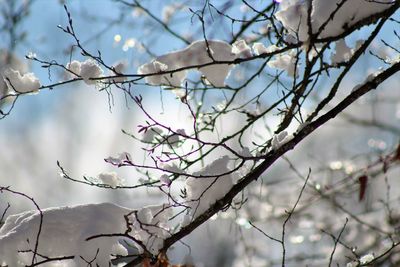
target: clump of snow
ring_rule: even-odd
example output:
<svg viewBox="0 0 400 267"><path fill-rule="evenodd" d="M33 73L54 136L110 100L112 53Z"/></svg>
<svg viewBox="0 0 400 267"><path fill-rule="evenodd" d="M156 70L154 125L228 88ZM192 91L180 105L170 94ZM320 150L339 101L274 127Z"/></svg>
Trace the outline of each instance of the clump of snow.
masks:
<svg viewBox="0 0 400 267"><path fill-rule="evenodd" d="M352 49L348 47L344 39L340 39L340 40L336 42L336 45L334 53L332 53L331 58L332 64L335 64L347 61L348 60L351 58L353 51Z"/></svg>
<svg viewBox="0 0 400 267"><path fill-rule="evenodd" d="M132 157L131 156L128 152L119 153L117 157L111 157L111 156L105 159L105 161L114 165L118 165L123 164L128 161L131 161Z"/></svg>
<svg viewBox="0 0 400 267"><path fill-rule="evenodd" d="M122 181L121 180L117 175L115 172L111 172L107 173L101 173L96 177L103 183L108 185L114 188L115 188L120 185Z"/></svg>
<svg viewBox="0 0 400 267"><path fill-rule="evenodd" d="M166 142L169 146L173 147L177 147L179 145L180 139L181 136L185 136L186 134L184 129L179 129L175 131L177 132L173 134L172 134L166 138Z"/></svg>
<svg viewBox="0 0 400 267"><path fill-rule="evenodd" d="M359 264L363 265L367 264L374 260L374 258L375 258L373 254L369 254L362 256L359 260L359 262L355 261L354 261L347 263L346 267L355 267L361 265Z"/></svg>
<svg viewBox="0 0 400 267"><path fill-rule="evenodd" d="M72 72L77 76L82 78L86 84L91 85L96 83L96 80L90 80L93 78L98 78L102 76L103 75L103 71L95 60L91 59L88 59L83 62L81 62L74 60L67 64L66 68ZM70 77L74 78L71 72L69 74Z"/></svg>
<svg viewBox="0 0 400 267"><path fill-rule="evenodd" d="M351 0L344 3L329 22L319 36L323 38L337 36L343 33L345 29L352 26L363 19L389 8L394 1L390 0L373 1L357 0ZM280 3L280 10L275 15L278 20L280 20L284 27L288 30L289 36L298 36L299 40L303 42L309 39L308 37L307 10L308 1L300 0L287 0ZM335 10L338 4L342 2L342 0L334 0L330 1L322 0L314 0L312 3L312 7L311 20L313 33L318 32L320 28Z"/></svg>
<svg viewBox="0 0 400 267"><path fill-rule="evenodd" d="M161 168L162 169L172 173L183 173L183 170L180 168L174 163L170 164L163 164L160 166Z"/></svg>
<svg viewBox="0 0 400 267"><path fill-rule="evenodd" d="M272 60L267 63L269 67L274 68L285 70L289 76L294 77L298 75L298 69L296 66L296 52L292 50L288 53L282 53L275 56Z"/></svg>
<svg viewBox="0 0 400 267"><path fill-rule="evenodd" d="M163 130L161 128L154 126L149 128L143 133L142 140L143 142L150 143L154 141L156 137L158 137L162 135L163 134Z"/></svg>
<svg viewBox="0 0 400 267"><path fill-rule="evenodd" d="M221 175L230 171L228 167L229 160L229 156L223 156L199 171L193 174L196 177L190 177L186 180L187 200L187 204L190 208L189 213L192 219L193 219L200 215L218 200L225 196L225 194L233 187L233 177L229 174ZM188 223L188 218L185 222L181 224L184 225ZM204 176L214 176L212 177L202 177Z"/></svg>
<svg viewBox="0 0 400 267"><path fill-rule="evenodd" d="M360 263L363 264L367 264L374 260L374 256L372 254L368 254L363 256L360 258Z"/></svg>
<svg viewBox="0 0 400 267"><path fill-rule="evenodd" d="M232 46L232 52L240 58L247 58L252 56L251 48L247 44L245 41L246 40L237 40Z"/></svg>
<svg viewBox="0 0 400 267"><path fill-rule="evenodd" d="M87 241L86 239L95 235L102 234L123 233L127 230L124 215L129 214L132 210L109 203L82 205L71 207L63 207L43 209L43 223L39 240L37 253L49 257L55 257L75 255L75 257L67 266L87 266L81 257L87 260L91 260L95 258L98 248L99 252L94 263L103 266L108 266L110 259L111 252L115 250L119 238L115 237L107 237L97 238ZM40 221L40 215L38 211L29 211L19 214L9 216L0 230L0 264L6 264L9 266L24 266L30 264L32 260L32 253L23 253L18 251L34 250ZM38 255L36 259L41 259Z"/></svg>
<svg viewBox="0 0 400 267"><path fill-rule="evenodd" d="M276 51L279 50L279 47L275 45L271 45L267 47L264 46L264 44L257 42L255 43L254 43L252 47L255 54L256 55L258 55L266 53L271 53Z"/></svg>
<svg viewBox="0 0 400 267"><path fill-rule="evenodd" d="M172 182L168 175L164 174L160 177L160 181L163 185L170 186Z"/></svg>
<svg viewBox="0 0 400 267"><path fill-rule="evenodd" d="M3 76L6 83L8 87L8 90L13 91L15 91L19 93L28 93L28 92L32 93L37 92L41 85L37 77L32 73L28 73L21 75L19 71L11 68L5 70Z"/></svg>
<svg viewBox="0 0 400 267"><path fill-rule="evenodd" d="M177 147L179 143L179 135L175 134L171 134L173 135L168 136L166 140L166 142L169 146L173 147Z"/></svg>
<svg viewBox="0 0 400 267"><path fill-rule="evenodd" d="M109 74L113 75L119 75L124 74L122 73L126 70L128 63L125 61L121 61L113 65L114 71ZM122 82L126 81L127 77L121 76L122 77L117 77L112 79L111 81L114 82Z"/></svg>
<svg viewBox="0 0 400 267"><path fill-rule="evenodd" d="M162 63L158 61L153 61L152 63L154 68L157 72L161 72L169 70L168 69L168 65Z"/></svg>
<svg viewBox="0 0 400 267"><path fill-rule="evenodd" d="M74 78L79 77L81 70L81 62L77 61L78 60L73 60L66 65L66 69L67 69L72 72L67 73L70 78Z"/></svg>
<svg viewBox="0 0 400 267"><path fill-rule="evenodd" d="M272 149L275 150L277 149L289 140L289 137L287 131L283 131L273 136L271 146L272 144Z"/></svg>
<svg viewBox="0 0 400 267"><path fill-rule="evenodd" d="M371 81L377 77L381 72L382 74L383 68L380 68L376 71L374 71L369 74L368 75L364 80L362 83L358 84L352 88L351 92L355 92L356 91L366 84L366 83Z"/></svg>
<svg viewBox="0 0 400 267"><path fill-rule="evenodd" d="M0 75L3 75L4 71L8 69L9 68L20 71L20 73L26 73L27 71L27 66L17 57L13 54L3 49L0 49ZM14 90L8 88L7 84L6 83L3 78L5 78L0 76L0 102L0 106L4 103L11 100L10 94ZM6 96L7 95L9 96L1 101L1 98Z"/></svg>
<svg viewBox="0 0 400 267"><path fill-rule="evenodd" d="M128 250L123 246L119 243L115 243L115 245L114 243L111 249L111 253L112 255L127 256L128 254Z"/></svg>
<svg viewBox="0 0 400 267"><path fill-rule="evenodd" d="M232 61L237 57L232 51L232 46L226 42L214 40L209 40L207 41L201 40L194 42L184 49L168 53L158 57L148 63L141 65L138 69L138 74L142 75L146 75L145 80L151 85L168 85L174 87L180 87L184 79L186 78L187 70L183 70L171 73L155 75L161 71L171 71L186 67L192 70L191 66L201 65L211 63L215 61ZM215 86L220 87L225 86L224 82L232 67L232 65L226 64L215 64L198 68L199 71L204 75L207 80Z"/></svg>
<svg viewBox="0 0 400 267"><path fill-rule="evenodd" d="M43 216L41 232L39 239L37 253L49 257L75 256L73 260L66 262L63 266L73 267L78 266L86 266L84 259L89 261L95 258L94 265L99 266L108 266L113 255L127 255L127 249L121 245L124 241L131 242L128 238L110 236L87 239L96 235L123 234L128 230L127 226L130 222L132 226L128 234L142 242L146 249L156 255L163 244L163 240L171 235L167 223L172 215L172 210L167 204L145 207L136 211L109 203L101 203L75 206L44 209L42 211ZM17 266L25 266L31 263L33 254L28 252L18 252L22 251L34 251L40 220L40 211L29 211L19 214L9 216L0 230L0 265ZM134 243L139 251L143 253L143 248L140 244Z"/></svg>
<svg viewBox="0 0 400 267"><path fill-rule="evenodd" d="M167 204L161 204L163 205L150 206L142 208L131 216L132 220L133 220L132 225L133 232L135 233L134 237L138 240L142 241L146 247L153 255L157 255L158 252L162 247L164 239L170 236L170 228L167 223L172 216L173 215L172 210ZM137 246L140 253L143 252L143 248L138 245Z"/></svg>
<svg viewBox="0 0 400 267"><path fill-rule="evenodd" d="M302 129L303 131L303 128L311 124L309 123L311 122L307 121L302 123L298 126L298 127L296 131L296 133L299 133Z"/></svg>
<svg viewBox="0 0 400 267"><path fill-rule="evenodd" d="M252 157L252 155L250 149L247 147L243 147L240 153L239 154L243 157Z"/></svg>
<svg viewBox="0 0 400 267"><path fill-rule="evenodd" d="M92 78L98 78L102 76L103 72L103 71L99 66L96 61L95 61L92 59L87 59L87 60L81 63L81 69L80 76L84 79L85 83L89 85L94 84L97 82L94 80L89 80Z"/></svg>

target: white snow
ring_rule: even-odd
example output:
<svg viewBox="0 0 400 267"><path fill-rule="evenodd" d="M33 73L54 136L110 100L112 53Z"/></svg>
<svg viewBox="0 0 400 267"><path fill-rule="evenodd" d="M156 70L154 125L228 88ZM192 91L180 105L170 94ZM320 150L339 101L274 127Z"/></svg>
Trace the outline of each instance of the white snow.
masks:
<svg viewBox="0 0 400 267"><path fill-rule="evenodd" d="M156 58L152 61L143 65L138 68L138 74L146 75L159 73L161 71L170 71L185 67L192 69L190 66L202 65L215 61L232 61L237 57L232 51L232 46L226 42L214 40L208 40L208 47L204 40L200 40L193 43L184 49L171 52ZM214 64L197 69L206 77L206 79L215 86L220 87L225 86L224 82L232 67L232 65L224 64ZM185 78L186 78L187 70L183 70L178 72L156 75L146 76L145 81L151 85L168 85L174 87L180 87ZM207 47L211 50L207 53ZM212 55L212 59L209 54L209 53Z"/></svg>
<svg viewBox="0 0 400 267"><path fill-rule="evenodd" d="M221 176L221 174L227 173L230 169L228 168L229 158L228 156L223 156L207 166L198 172L194 173L193 175L198 177L189 177L186 181L187 199L188 203L187 204L190 208L190 215L193 219L200 215L218 200L225 196L225 194L233 187L233 178L231 174ZM215 176L211 178L201 177L202 176ZM187 218L185 222L186 223L188 222Z"/></svg>
<svg viewBox="0 0 400 267"><path fill-rule="evenodd" d="M163 185L170 186L172 182L168 175L164 174L160 177L160 181Z"/></svg>
<svg viewBox="0 0 400 267"><path fill-rule="evenodd" d="M97 62L92 59L87 59L87 60L81 63L81 69L80 76L84 79L85 83L89 85L97 83L96 82L95 80L90 80L90 78L98 78L102 76L103 72L102 70L97 63Z"/></svg>
<svg viewBox="0 0 400 267"><path fill-rule="evenodd" d="M246 40L237 40L232 46L232 52L240 58L247 58L252 56L251 48L249 47L245 41Z"/></svg>
<svg viewBox="0 0 400 267"><path fill-rule="evenodd" d="M131 161L132 157L131 156L128 152L119 153L117 157L111 157L111 156L105 159L105 161L114 165L118 165L122 164L128 160L129 161Z"/></svg>
<svg viewBox="0 0 400 267"><path fill-rule="evenodd" d="M174 147L174 148L178 146L180 140L180 136L177 134L173 134L169 136L168 136L166 140L166 142L170 147Z"/></svg>
<svg viewBox="0 0 400 267"><path fill-rule="evenodd" d="M183 173L183 170L182 169L178 167L176 163L172 163L170 164L163 164L160 166L161 168L162 169L172 173Z"/></svg>
<svg viewBox="0 0 400 267"><path fill-rule="evenodd" d="M19 71L11 68L4 70L4 72L3 77L10 91L15 91L19 93L26 93L30 92L32 93L37 92L41 85L37 77L32 73L28 73L21 75Z"/></svg>
<svg viewBox="0 0 400 267"><path fill-rule="evenodd" d="M95 60L91 59L88 59L83 62L81 62L74 60L67 64L66 67L69 71L70 70L79 77L83 79L86 84L91 85L96 83L96 80L91 80L91 78L98 78L102 76L103 75L103 71ZM72 78L76 78L70 73L68 73L68 76Z"/></svg>
<svg viewBox="0 0 400 267"><path fill-rule="evenodd" d="M167 223L169 219L173 215L171 207L167 204L162 204L160 205L144 207L135 214L130 216L133 221L132 228L135 233L134 237L138 240L142 241L145 245L147 249L155 255L162 247L164 239L170 236L170 228ZM143 252L143 249L139 246L137 246L139 252Z"/></svg>
<svg viewBox="0 0 400 267"><path fill-rule="evenodd" d="M360 0L348 0L341 7L322 32L319 37L333 37L343 33L346 26L351 26L363 19L390 7L390 3L395 3L391 0L370 1ZM277 19L281 21L283 25L288 31L289 35L293 37L298 35L300 41L304 41L308 40L307 9L307 0L287 0L280 3L280 10L275 15ZM333 0L329 1L325 0L315 0L311 2L313 3L311 17L313 33L316 33L321 26L330 16L336 8L338 3L342 2L342 0Z"/></svg>
<svg viewBox="0 0 400 267"><path fill-rule="evenodd" d="M360 258L360 263L362 264L366 264L374 260L374 256L372 254L368 254L363 256Z"/></svg>
<svg viewBox="0 0 400 267"><path fill-rule="evenodd" d="M96 177L103 183L108 185L114 188L115 188L119 185L121 185L121 180L117 175L115 172L110 172L106 173L101 173Z"/></svg>
<svg viewBox="0 0 400 267"><path fill-rule="evenodd" d="M273 136L272 143L272 149L274 150L278 149L278 148L289 140L289 137L287 131L283 131Z"/></svg>
<svg viewBox="0 0 400 267"><path fill-rule="evenodd" d="M129 64L125 61L121 61L114 64L113 63L113 67L115 71L111 72L110 70L110 75L119 75L124 73L128 65ZM111 81L112 82L122 82L126 81L127 78L122 76L122 77L113 78Z"/></svg>
<svg viewBox="0 0 400 267"><path fill-rule="evenodd" d="M28 69L27 65L22 61L15 55L11 53L4 49L0 49L0 110L2 106L2 105L6 103L12 102L15 97L13 96L15 93L12 88L10 90L7 85L2 76L5 70L9 68L20 71L20 73L26 73Z"/></svg>
<svg viewBox="0 0 400 267"><path fill-rule="evenodd" d="M351 92L355 92L356 91L363 86L368 82L372 81L374 79L381 73L382 73L383 69L381 68L380 68L377 70L372 72L366 77L362 83L355 85L351 91Z"/></svg>
<svg viewBox="0 0 400 267"><path fill-rule="evenodd" d="M250 149L247 147L243 147L240 153L239 154L243 157L252 157L252 155Z"/></svg>
<svg viewBox="0 0 400 267"><path fill-rule="evenodd" d="M96 254L97 249L100 249L95 262L101 266L108 266L111 251L115 249L119 238L115 237L105 237L97 238L87 241L86 239L94 235L103 234L124 233L126 229L126 222L123 216L127 214L132 210L109 203L82 205L71 207L63 207L43 209L43 221L42 230L39 239L38 253L49 257L70 256L75 255L75 259L64 266L83 266L84 263L79 256L81 256L88 260L93 259ZM34 250L37 235L39 227L40 216L38 211L29 211L19 214L9 216L0 230L0 264L8 263L8 266L24 266L31 263L33 253L18 253L18 251L25 250Z"/></svg>
<svg viewBox="0 0 400 267"><path fill-rule="evenodd" d="M348 47L344 39L341 39L336 42L336 44L335 49L331 56L331 58L332 64L336 64L339 63L344 62L350 59L352 55L353 51L353 50Z"/></svg>
<svg viewBox="0 0 400 267"><path fill-rule="evenodd" d="M267 47L265 47L263 43L257 42L255 43L254 43L252 47L255 54L256 55L258 55L266 53L271 53L278 50L280 48L275 45L271 45Z"/></svg>
<svg viewBox="0 0 400 267"><path fill-rule="evenodd" d="M347 263L346 267L355 267L361 265L359 264L366 265L372 261L373 261L375 257L374 256L373 254L369 254L362 256L359 260L359 262L355 261L354 261Z"/></svg>
<svg viewBox="0 0 400 267"><path fill-rule="evenodd" d="M159 127L154 126L147 129L148 130L144 132L142 136L142 141L147 142L145 143L150 143L154 141L156 137L160 137L163 133L163 130Z"/></svg>
<svg viewBox="0 0 400 267"><path fill-rule="evenodd" d="M172 210L167 204L145 207L136 211L109 203L101 203L66 207L51 208L42 210L43 220L37 253L49 257L75 256L73 260L67 261L62 265L67 267L86 266L81 257L87 260L94 259L99 248L99 252L93 264L97 266L108 266L112 254L127 255L127 249L120 244L124 244L123 240L130 242L126 237L99 237L87 241L86 239L95 235L108 234L124 234L127 230L127 223L125 216L133 226L129 235L143 242L147 249L156 255L166 237L170 236L167 221L172 215ZM23 213L9 216L0 230L0 264L11 266L24 266L31 263L33 254L17 252L23 250L34 250L40 221L40 213L36 211L28 211ZM144 249L135 242L134 244L141 253ZM36 256L38 260L44 260L40 256Z"/></svg>
<svg viewBox="0 0 400 267"><path fill-rule="evenodd" d="M77 61L78 60L74 60L70 62L66 65L66 68L71 71L67 73L69 78L75 78L79 77L81 70L81 62ZM70 72L74 72L72 73Z"/></svg>
<svg viewBox="0 0 400 267"><path fill-rule="evenodd" d="M267 63L269 67L274 68L285 70L287 72L288 76L293 77L298 75L298 69L296 66L296 52L293 50L287 53L282 53L275 56L272 60Z"/></svg>

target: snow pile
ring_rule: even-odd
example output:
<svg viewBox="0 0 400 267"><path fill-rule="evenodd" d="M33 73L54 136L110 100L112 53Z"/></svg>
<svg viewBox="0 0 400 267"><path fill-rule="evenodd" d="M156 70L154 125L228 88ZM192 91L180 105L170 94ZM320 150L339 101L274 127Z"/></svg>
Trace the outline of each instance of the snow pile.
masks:
<svg viewBox="0 0 400 267"><path fill-rule="evenodd" d="M127 255L127 249L121 245L124 240L130 242L128 238L114 237L99 237L88 240L87 239L96 235L124 234L128 230L128 234L141 241L142 245L134 243L139 251L143 252L143 245L149 251L156 255L163 244L163 240L170 236L169 229L167 222L172 215L172 209L165 204L157 206L149 206L136 211L108 203L102 203L66 207L42 209L43 219L37 254L49 257L75 256L73 260L65 261L63 266L86 266L84 259L88 261L96 258L93 264L97 266L108 266L112 255L116 254L123 256ZM17 266L23 266L31 264L33 252L18 252L22 251L33 251L35 247L37 234L39 229L40 215L39 211L29 211L19 214L9 216L0 230L0 265ZM40 256L36 256L38 261L45 259ZM127 229L128 224L132 224L132 229Z"/></svg>
<svg viewBox="0 0 400 267"><path fill-rule="evenodd" d="M165 71L171 71L186 67L192 70L191 66L201 65L214 62L215 61L232 61L237 57L232 51L232 46L226 42L214 40L208 40L208 47L204 39L193 43L183 50L174 51L158 57L152 61L143 65L138 68L138 74L143 75L149 75L145 77L146 82L152 85L168 85L174 87L180 87L184 79L186 78L187 70L180 71L158 75L150 75L155 74ZM198 68L198 69L210 83L217 87L221 87L226 86L224 82L232 67L232 65L226 64L216 64Z"/></svg>
<svg viewBox="0 0 400 267"><path fill-rule="evenodd" d="M76 78L73 76L79 77L81 70L81 62L77 61L78 60L74 60L72 61L66 65L66 70L67 68L70 72L68 73L70 78Z"/></svg>
<svg viewBox="0 0 400 267"><path fill-rule="evenodd" d="M110 72L110 75L120 75L124 73L127 68L128 64L126 61L122 61L117 63L116 63L113 65L114 71ZM123 77L119 77L111 79L111 82L122 82L126 81L127 77L121 76Z"/></svg>
<svg viewBox="0 0 400 267"><path fill-rule="evenodd" d="M105 161L114 165L119 165L123 164L128 161L131 161L132 157L131 156L128 152L119 153L117 157L111 157L111 156L105 159Z"/></svg>
<svg viewBox="0 0 400 267"><path fill-rule="evenodd" d="M27 68L26 64L23 64L14 54L10 53L3 49L0 49L0 108L3 103L4 103L11 100L10 97L4 98L6 99L1 100L2 97L4 97L9 94L12 89L10 90L4 80L4 77L1 77L1 76L7 68L11 68L20 71L20 73L25 73L27 72Z"/></svg>
<svg viewBox="0 0 400 267"><path fill-rule="evenodd" d="M334 15L333 19L329 21L324 29L319 36L321 38L338 36L343 33L345 29L354 25L361 20L389 8L394 1L390 0L371 1L359 0L349 0L344 3ZM278 20L280 20L284 27L288 30L290 39L298 35L299 41L308 41L307 9L308 1L306 0L288 0L280 2L280 10L275 15ZM314 0L312 3L312 7L311 20L313 33L318 32L319 28L328 20L337 7L339 3L344 2L341 0L333 0L329 1L325 0Z"/></svg>
<svg viewBox="0 0 400 267"><path fill-rule="evenodd" d="M374 260L374 256L372 254L368 254L363 256L360 258L360 263L363 264L367 264Z"/></svg>
<svg viewBox="0 0 400 267"><path fill-rule="evenodd" d="M109 173L101 173L97 176L99 180L103 183L112 187L112 188L116 188L117 186L121 185L121 180L114 171Z"/></svg>
<svg viewBox="0 0 400 267"><path fill-rule="evenodd" d="M4 80L6 83L10 91L15 91L19 93L37 92L41 85L37 77L32 73L27 73L23 75L21 75L19 71L11 68L10 68L6 70L5 69L3 76Z"/></svg>
<svg viewBox="0 0 400 267"><path fill-rule="evenodd" d="M157 127L150 127L144 132L142 137L142 141L146 143L151 143L156 139L154 138L158 137L162 136L163 132L163 130L161 128Z"/></svg>
<svg viewBox="0 0 400 267"><path fill-rule="evenodd" d="M169 186L171 185L172 181L167 174L163 174L160 178L160 182L164 185Z"/></svg>
<svg viewBox="0 0 400 267"><path fill-rule="evenodd" d="M294 77L298 75L298 69L296 65L297 58L296 55L296 51L292 50L290 52L286 53L282 53L275 56L273 60L272 60L267 63L269 67L274 68L285 70L289 76Z"/></svg>
<svg viewBox="0 0 400 267"><path fill-rule="evenodd" d="M266 53L271 53L276 51L280 48L275 45L273 45L266 47L261 43L257 42L255 43L254 43L252 47L255 54L256 55L258 55Z"/></svg>
<svg viewBox="0 0 400 267"><path fill-rule="evenodd" d="M99 253L94 263L100 266L108 266L111 252L116 249L124 251L124 248L120 248L117 237L102 237L86 241L87 238L95 235L102 234L124 233L126 230L126 222L124 216L133 211L110 203L103 203L101 204L93 204L68 207L51 208L42 210L43 216L43 223L39 239L38 254L44 255L50 257L70 256L75 255L74 259L64 266L81 266L86 265L80 256L87 260L92 260L96 255L97 249L99 249ZM24 266L31 263L33 254L29 252L24 253L17 251L28 250L34 250L40 221L40 215L38 211L28 211L23 213L9 216L0 230L0 264L8 264L8 266ZM44 259L37 256L38 261Z"/></svg>
<svg viewBox="0 0 400 267"><path fill-rule="evenodd" d="M94 84L97 82L94 80L90 80L90 78L97 78L102 76L103 72L102 70L97 63L97 62L91 59L89 59L81 63L81 70L80 75L84 80L86 84Z"/></svg>
<svg viewBox="0 0 400 267"><path fill-rule="evenodd" d="M88 59L83 62L80 62L75 60L67 64L66 68L71 72L69 73L71 78L76 75L77 76L82 78L86 84L91 85L96 83L96 80L91 80L91 78L98 78L102 76L103 75L103 71L97 63L97 62L92 59Z"/></svg>
<svg viewBox="0 0 400 267"><path fill-rule="evenodd" d="M232 53L234 53L239 58L247 58L252 56L251 48L250 48L244 40L237 40L232 46Z"/></svg>
<svg viewBox="0 0 400 267"><path fill-rule="evenodd" d="M332 53L331 58L332 64L336 64L339 63L344 62L350 59L352 55L353 51L353 50L348 47L344 39L340 39L340 40L336 42L336 48L334 53Z"/></svg>
<svg viewBox="0 0 400 267"><path fill-rule="evenodd" d="M374 79L381 73L382 73L383 69L381 66L379 69L373 72L372 72L365 78L363 82L356 85L355 85L351 91L352 93L356 91L366 84L366 83L370 82Z"/></svg>
<svg viewBox="0 0 400 267"><path fill-rule="evenodd" d="M172 163L168 164L161 164L160 167L161 169L171 173L179 173L177 174L183 173L183 170L182 169L178 167L176 163Z"/></svg>
<svg viewBox="0 0 400 267"><path fill-rule="evenodd" d="M285 131L283 131L273 136L271 146L272 144L272 149L274 150L278 149L281 146L288 141L289 141L289 137L287 132Z"/></svg>
<svg viewBox="0 0 400 267"><path fill-rule="evenodd" d="M166 203L161 205L144 207L140 210L136 212L131 216L133 219L132 228L135 233L134 237L138 240L142 241L148 251L149 251L155 256L162 247L164 239L170 236L170 229L167 224L168 220L172 217L172 210ZM143 252L143 248L138 245L136 246L141 254Z"/></svg>
<svg viewBox="0 0 400 267"><path fill-rule="evenodd" d="M184 129L178 129L175 131L177 132L170 135L166 138L165 143L169 145L170 147L174 148L178 147L178 146L180 142L180 137L183 136L183 137L186 136L186 133Z"/></svg>
<svg viewBox="0 0 400 267"><path fill-rule="evenodd" d="M229 159L228 155L218 159L200 171L192 174L197 177L189 177L186 181L187 199L188 203L187 204L190 208L190 215L192 219L194 219L205 211L218 200L225 196L228 191L233 187L233 178L231 174L221 175L230 171L228 167ZM201 177L203 176L215 176L213 177Z"/></svg>
<svg viewBox="0 0 400 267"><path fill-rule="evenodd" d="M375 255L369 254L362 256L359 261L360 262L355 261L347 263L346 267L354 267L362 265L367 265L376 258L373 256Z"/></svg>

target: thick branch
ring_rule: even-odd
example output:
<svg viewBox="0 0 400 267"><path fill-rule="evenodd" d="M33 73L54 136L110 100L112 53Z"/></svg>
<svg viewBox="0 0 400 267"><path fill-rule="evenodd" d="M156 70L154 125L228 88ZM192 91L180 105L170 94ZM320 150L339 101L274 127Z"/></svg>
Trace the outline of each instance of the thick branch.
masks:
<svg viewBox="0 0 400 267"><path fill-rule="evenodd" d="M256 180L278 159L287 152L295 147L299 143L318 128L334 118L359 98L368 92L374 89L384 81L392 76L400 70L400 62L397 62L371 80L366 82L358 89L354 91L328 112L306 126L301 130L289 141L276 150L269 152L262 163L257 166L253 171L248 174L236 184L232 188L223 198L219 200L206 211L189 224L173 235L165 240L163 249L161 250L165 251L175 243L190 233L195 229L202 224L219 211L231 203L234 197L252 182Z"/></svg>

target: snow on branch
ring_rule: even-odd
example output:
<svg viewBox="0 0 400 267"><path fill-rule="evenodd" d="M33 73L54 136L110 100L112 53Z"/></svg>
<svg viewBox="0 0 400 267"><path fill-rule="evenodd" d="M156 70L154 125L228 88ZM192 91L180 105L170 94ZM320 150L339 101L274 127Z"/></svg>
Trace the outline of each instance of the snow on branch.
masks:
<svg viewBox="0 0 400 267"><path fill-rule="evenodd" d="M305 0L289 0L280 2L280 10L275 15L276 17L288 31L288 40L297 39L302 42L308 41L310 37L309 32L316 34L318 38L326 38L340 36L355 25L364 20L388 9L394 5L396 1L390 0L371 1L359 0L336 0L332 1L318 0L311 1ZM307 14L311 7L311 14Z"/></svg>
<svg viewBox="0 0 400 267"><path fill-rule="evenodd" d="M146 76L146 82L152 85L167 85L180 88L187 74L187 70L185 70L159 75L155 75L160 72L171 71L182 68L190 69L191 67L196 68L203 74L210 83L217 87L221 87L226 86L224 82L232 67L232 65L224 64L214 64L202 67L200 66L207 64L220 61L232 61L236 58L236 54L232 52L232 46L226 42L214 40L210 40L206 41L202 40L193 43L184 49L165 54L156 58L149 63L144 64L138 68L138 74L146 75L151 74L151 76Z"/></svg>
<svg viewBox="0 0 400 267"><path fill-rule="evenodd" d="M109 203L100 203L74 206L43 209L39 211L29 211L9 216L0 230L0 264L11 266L24 266L30 264L32 260L36 237L39 225L41 228L40 240L35 258L37 262L49 259L65 259L66 264L72 264L83 265L85 260L95 259L95 263L101 266L107 266L111 259L115 258L115 255L128 256L127 244L134 246L142 253L147 252L156 255L161 247L165 238L169 236L169 228L166 223L171 216L171 210L168 205L151 206L136 210L132 210ZM42 215L43 221L42 225L40 225Z"/></svg>

